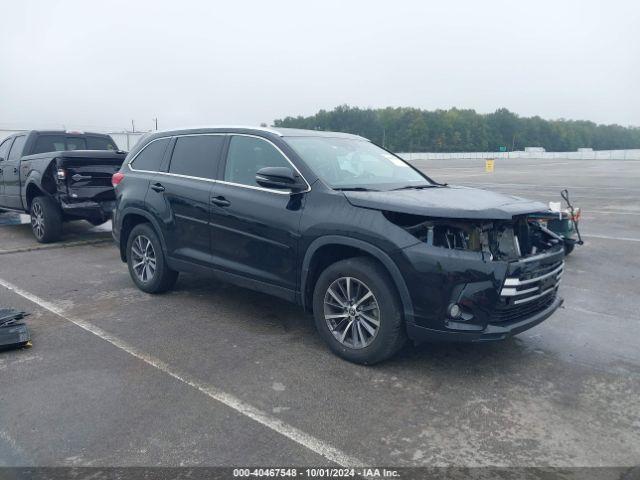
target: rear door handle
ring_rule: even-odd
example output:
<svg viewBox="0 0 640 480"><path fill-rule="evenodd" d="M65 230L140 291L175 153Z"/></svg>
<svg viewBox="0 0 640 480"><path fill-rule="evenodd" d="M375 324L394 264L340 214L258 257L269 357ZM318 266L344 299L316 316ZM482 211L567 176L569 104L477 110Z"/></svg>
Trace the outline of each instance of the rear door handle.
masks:
<svg viewBox="0 0 640 480"><path fill-rule="evenodd" d="M150 188L153 190L157 192L161 192L165 191L165 187L161 184L159 183L154 183L156 184L152 184Z"/></svg>
<svg viewBox="0 0 640 480"><path fill-rule="evenodd" d="M231 206L230 205L230 201L228 201L225 197L220 196L211 198L211 203L218 206L223 207Z"/></svg>

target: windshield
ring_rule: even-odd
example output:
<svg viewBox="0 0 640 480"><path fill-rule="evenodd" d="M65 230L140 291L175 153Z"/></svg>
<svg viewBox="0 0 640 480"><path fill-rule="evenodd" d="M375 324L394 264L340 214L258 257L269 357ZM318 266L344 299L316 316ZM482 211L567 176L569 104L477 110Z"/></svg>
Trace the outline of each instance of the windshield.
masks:
<svg viewBox="0 0 640 480"><path fill-rule="evenodd" d="M426 186L433 185L426 177L411 167L404 161L381 148L365 140L322 137L288 137L287 142L317 175L333 189L378 190L389 190L398 188Z"/></svg>

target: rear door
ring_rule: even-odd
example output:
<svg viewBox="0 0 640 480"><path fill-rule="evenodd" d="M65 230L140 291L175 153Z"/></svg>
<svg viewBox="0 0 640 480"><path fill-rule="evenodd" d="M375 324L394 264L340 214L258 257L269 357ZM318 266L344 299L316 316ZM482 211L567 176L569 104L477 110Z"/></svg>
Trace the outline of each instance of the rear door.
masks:
<svg viewBox="0 0 640 480"><path fill-rule="evenodd" d="M20 177L19 171L20 165L20 160L26 139L26 135L18 135L14 140L9 152L7 159L2 165L4 190L3 195L3 204L9 208L22 209Z"/></svg>
<svg viewBox="0 0 640 480"><path fill-rule="evenodd" d="M221 179L216 184L212 200L211 226L212 238L211 248L214 263L223 269L246 277L290 290L295 290L297 286L296 261L299 233L299 226L304 194L292 194L288 191L267 189L259 186L255 180L255 173L262 167L293 167L282 151L269 141L261 137L235 134L231 136Z"/></svg>
<svg viewBox="0 0 640 480"><path fill-rule="evenodd" d="M210 199L223 145L226 137L220 134L196 134L175 137L167 173L151 180L145 202L155 211L164 211L163 226L168 255L179 260L184 260L208 266L211 262L209 217L210 213Z"/></svg>
<svg viewBox="0 0 640 480"><path fill-rule="evenodd" d="M4 184L3 173L4 169L7 164L8 156L13 140L13 137L4 140L0 145L0 206L5 205L3 196L4 192Z"/></svg>

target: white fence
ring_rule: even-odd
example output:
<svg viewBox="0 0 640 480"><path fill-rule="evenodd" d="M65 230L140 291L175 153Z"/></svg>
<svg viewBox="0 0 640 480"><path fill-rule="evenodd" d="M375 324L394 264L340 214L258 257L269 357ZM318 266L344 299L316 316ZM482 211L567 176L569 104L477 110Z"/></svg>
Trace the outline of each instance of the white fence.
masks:
<svg viewBox="0 0 640 480"><path fill-rule="evenodd" d="M495 159L504 158L515 159L519 158L526 159L574 159L578 160L582 159L589 160L640 160L640 149L634 149L632 150L613 150L562 152L527 152L523 151L505 152L467 152L445 153L424 152L398 153L398 155L408 161L421 160L450 159Z"/></svg>
<svg viewBox="0 0 640 480"><path fill-rule="evenodd" d="M99 132L109 134L115 141L119 149L126 151L128 151L132 149L140 138L148 132ZM10 135L21 132L26 131L26 130L0 130L0 141Z"/></svg>
<svg viewBox="0 0 640 480"><path fill-rule="evenodd" d="M497 159L501 158L546 159L581 159L592 160L597 159L608 160L640 160L640 148L631 150L612 150L561 152L516 151L512 152L467 152L445 153L424 152L398 153L398 155L408 161L419 160L452 159ZM132 149L140 138L148 132L104 132L111 135L120 150L128 151ZM0 130L0 141L10 135L24 130Z"/></svg>

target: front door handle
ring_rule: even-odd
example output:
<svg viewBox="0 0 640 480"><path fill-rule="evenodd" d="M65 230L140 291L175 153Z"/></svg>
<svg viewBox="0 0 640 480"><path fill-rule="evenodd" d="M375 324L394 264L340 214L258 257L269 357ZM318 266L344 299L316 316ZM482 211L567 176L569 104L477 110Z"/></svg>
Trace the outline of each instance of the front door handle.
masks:
<svg viewBox="0 0 640 480"><path fill-rule="evenodd" d="M161 192L165 191L165 187L160 183L154 183L156 184L152 184L150 188L155 191L157 192Z"/></svg>
<svg viewBox="0 0 640 480"><path fill-rule="evenodd" d="M228 201L225 197L220 196L211 198L211 203L218 206L223 207L231 206L230 205L230 201Z"/></svg>

